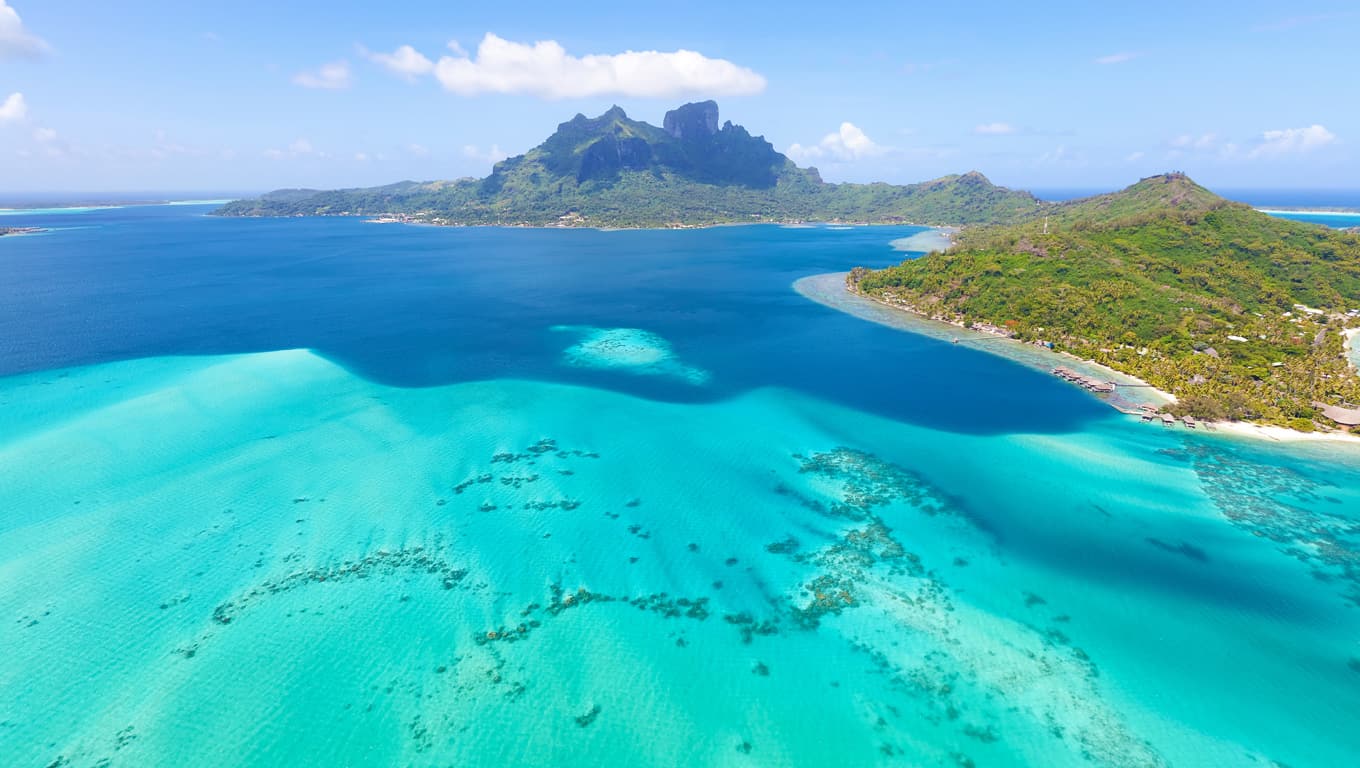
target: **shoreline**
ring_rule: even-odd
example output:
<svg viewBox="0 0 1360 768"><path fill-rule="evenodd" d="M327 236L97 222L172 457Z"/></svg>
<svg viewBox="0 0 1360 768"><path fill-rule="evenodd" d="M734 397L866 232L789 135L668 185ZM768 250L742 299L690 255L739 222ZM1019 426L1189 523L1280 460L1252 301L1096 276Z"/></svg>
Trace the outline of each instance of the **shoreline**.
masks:
<svg viewBox="0 0 1360 768"><path fill-rule="evenodd" d="M123 203L104 203L88 205L68 205L41 207L0 207L0 217L9 217L29 215L55 215L74 214L142 207L224 205L232 200L165 200L161 201L143 201Z"/></svg>
<svg viewBox="0 0 1360 768"><path fill-rule="evenodd" d="M1117 384L1131 385L1137 388L1137 394L1130 396L1117 388L1117 398L1096 398L1129 417L1133 415L1121 404L1128 403L1135 409L1141 405L1154 405L1159 408L1177 401L1175 396L1154 387L1137 377L1063 351L1051 351L1009 338L994 336L930 318L919 313L853 292L845 284L844 279L848 272L819 274L794 281L793 290L810 300L868 321L942 340L961 339L976 349L1046 373L1052 370L1042 358L1062 358L1063 364L1088 374L1094 372ZM1202 428L1184 431L1275 442L1345 444L1360 447L1360 437L1343 431L1304 432L1276 426L1234 421L1198 421ZM1348 342L1360 335L1360 328L1348 331Z"/></svg>
<svg viewBox="0 0 1360 768"><path fill-rule="evenodd" d="M891 241L890 246L896 251L901 252L926 254L934 252L943 252L953 247L955 243L955 237L960 230L960 227L942 226L932 226L928 230Z"/></svg>
<svg viewBox="0 0 1360 768"><path fill-rule="evenodd" d="M1342 208L1336 209L1298 209L1273 207L1271 208L1255 208L1256 211L1268 214L1294 214L1324 216L1332 216L1345 217L1360 216L1360 209L1346 209Z"/></svg>
<svg viewBox="0 0 1360 768"><path fill-rule="evenodd" d="M946 225L896 221L813 221L796 219L759 221L737 221L696 224L630 225L495 223L457 223L414 219L404 220L389 218L390 214L359 214L355 213L278 215L222 214L212 211L205 215L242 219L348 218L363 219L365 223L394 224L457 228L480 228L599 231L603 232L626 231L667 231L700 230L730 227L767 226L796 229L847 229L863 227L916 227L932 231L917 235L932 234L936 231L949 233L951 237L966 225Z"/></svg>
<svg viewBox="0 0 1360 768"><path fill-rule="evenodd" d="M1076 369L1080 373L1098 377L1126 387L1113 401L1102 400L1117 410L1134 410L1145 404L1160 407L1177 401L1174 395L1163 391L1137 377L1063 351L1056 351L1013 339L980 332L958 325L942 321L850 291L845 284L845 272L808 276L793 282L794 290L810 300L868 321L943 341L965 345L1009 360L1046 374L1059 365Z"/></svg>
<svg viewBox="0 0 1360 768"><path fill-rule="evenodd" d="M1212 424L1215 431L1226 435L1246 437L1253 439L1277 442L1327 442L1360 445L1360 436L1338 431L1324 432L1325 431L1305 432L1272 425L1263 425L1250 422L1200 422L1204 424Z"/></svg>

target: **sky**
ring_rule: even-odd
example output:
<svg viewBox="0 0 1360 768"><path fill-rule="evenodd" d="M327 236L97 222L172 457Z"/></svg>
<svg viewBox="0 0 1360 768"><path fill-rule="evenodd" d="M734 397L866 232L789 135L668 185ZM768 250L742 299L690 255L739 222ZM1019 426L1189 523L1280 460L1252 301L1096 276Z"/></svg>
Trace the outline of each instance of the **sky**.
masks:
<svg viewBox="0 0 1360 768"><path fill-rule="evenodd" d="M839 6L799 1L600 5L563 3L359 2L304 0L188 4L181 0L0 0L0 193L182 190L254 192L283 187L340 187L485 175L496 160L528 150L577 113L595 116L617 103L632 117L659 124L666 110L688 101L715 98L723 114L831 181L911 182L977 169L998 183L1023 188L1115 189L1154 173L1181 169L1208 186L1229 189L1360 189L1360 9L1354 1L1181 0L1115 4L1084 2L863 2Z"/></svg>

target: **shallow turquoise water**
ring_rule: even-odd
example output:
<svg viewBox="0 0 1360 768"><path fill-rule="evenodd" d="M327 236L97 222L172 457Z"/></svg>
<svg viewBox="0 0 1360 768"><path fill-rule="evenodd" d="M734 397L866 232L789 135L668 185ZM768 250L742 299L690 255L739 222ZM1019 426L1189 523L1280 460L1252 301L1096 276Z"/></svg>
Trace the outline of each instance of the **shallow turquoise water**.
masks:
<svg viewBox="0 0 1360 768"><path fill-rule="evenodd" d="M788 343L813 361L837 359L827 340L792 333L773 319L784 305L740 281L708 286L768 315L748 318L742 354L774 369L761 381L729 353L697 347L681 327L635 311L628 326L565 311L559 323L539 323L515 374L399 386L307 349L210 356L155 355L0 378L0 691L0 750L13 765L662 765L1346 765L1360 746L1360 452L1332 446L1280 446L1149 427L1086 408L1089 398L998 359L839 315L799 297L780 276L800 324L826 323L848 360L816 381L765 349ZM909 366L950 364L1006 384L1010 402L1068 402L1081 421L1017 421L1003 413L953 413L972 406ZM949 413L915 420L853 390L875 368L890 370L900 396ZM886 355L897 346L918 351L900 362ZM856 231L885 243L901 234Z"/></svg>
<svg viewBox="0 0 1360 768"><path fill-rule="evenodd" d="M1269 214L1282 218L1308 223L1319 224L1334 228L1346 228L1360 226L1360 213L1352 212L1319 212L1297 211L1282 211L1270 210Z"/></svg>

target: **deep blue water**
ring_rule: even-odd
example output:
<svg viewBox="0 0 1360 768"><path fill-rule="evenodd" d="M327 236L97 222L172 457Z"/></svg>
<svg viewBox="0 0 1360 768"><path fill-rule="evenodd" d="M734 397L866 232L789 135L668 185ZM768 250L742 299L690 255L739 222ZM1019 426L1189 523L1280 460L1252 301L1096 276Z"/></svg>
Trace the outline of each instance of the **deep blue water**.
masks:
<svg viewBox="0 0 1360 768"><path fill-rule="evenodd" d="M913 423L966 432L1066 431L1109 414L1103 406L1044 375L989 355L866 323L808 301L789 289L794 279L811 274L895 263L904 256L888 244L918 228L784 229L774 226L727 227L679 232L446 228L375 225L356 219L227 219L203 215L212 208L155 206L105 210L65 216L8 217L5 224L59 226L49 234L0 240L6 280L0 286L0 375L142 357L312 348L376 382L412 387L497 378L566 380L673 401L717 400L761 386L778 385ZM698 388L667 378L629 379L590 370L563 371L553 354L563 340L547 329L555 325L641 328L671 341L679 357L714 374L709 386Z"/></svg>

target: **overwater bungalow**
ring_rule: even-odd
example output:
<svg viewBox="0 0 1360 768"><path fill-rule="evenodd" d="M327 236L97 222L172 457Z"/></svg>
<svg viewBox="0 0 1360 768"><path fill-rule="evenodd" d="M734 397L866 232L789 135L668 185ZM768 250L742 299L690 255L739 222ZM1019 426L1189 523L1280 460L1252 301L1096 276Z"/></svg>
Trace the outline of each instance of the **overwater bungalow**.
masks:
<svg viewBox="0 0 1360 768"><path fill-rule="evenodd" d="M1170 414L1162 414L1162 421L1165 427L1170 427L1176 423L1175 417Z"/></svg>
<svg viewBox="0 0 1360 768"><path fill-rule="evenodd" d="M1186 427L1192 429L1196 428L1197 424L1196 420L1190 415L1183 416L1183 421Z"/></svg>

